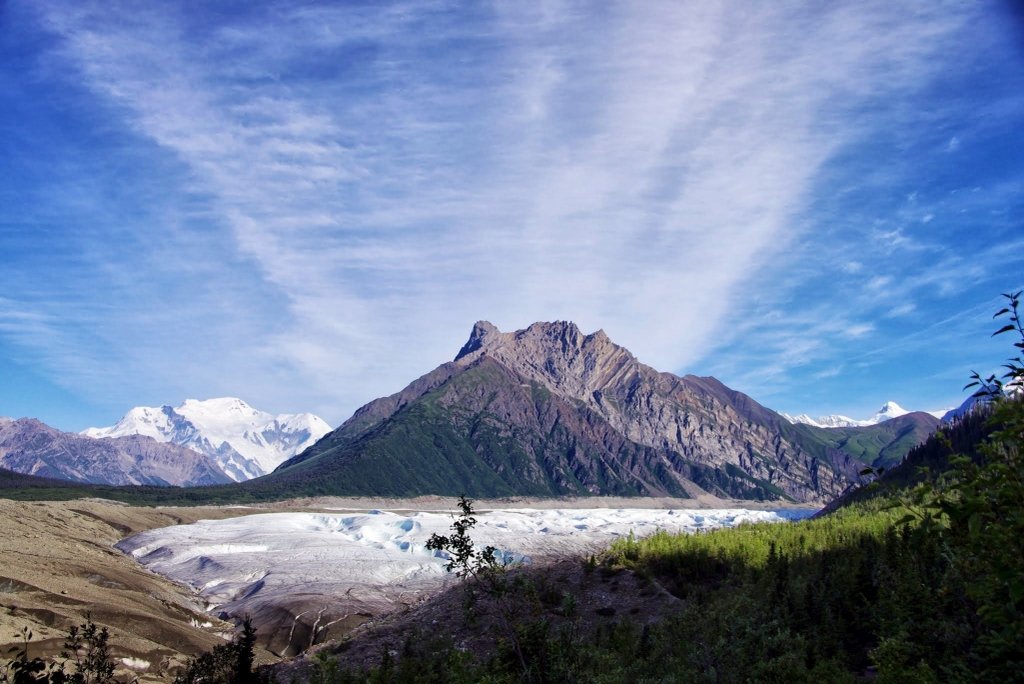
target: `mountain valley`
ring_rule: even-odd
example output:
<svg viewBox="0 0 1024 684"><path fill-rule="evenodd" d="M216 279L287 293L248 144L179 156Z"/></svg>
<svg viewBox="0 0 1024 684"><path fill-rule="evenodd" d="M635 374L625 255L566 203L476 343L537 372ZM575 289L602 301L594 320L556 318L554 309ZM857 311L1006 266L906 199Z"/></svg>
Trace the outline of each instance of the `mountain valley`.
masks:
<svg viewBox="0 0 1024 684"><path fill-rule="evenodd" d="M265 501L305 496L621 496L704 497L825 503L856 482L864 466L891 466L936 428L939 419L924 412L906 413L868 426L823 428L791 421L713 378L657 372L599 331L586 336L571 322L538 323L508 334L481 320L452 362L445 363L396 394L369 402L334 432L313 415L275 416L254 409L238 399L189 400L177 408L134 408L115 426L47 440L46 459L24 446L20 457L8 448L7 461L18 472L111 484L210 485L188 490L104 490L93 495L151 503ZM99 451L120 441L180 449L181 463L217 461L205 481L120 475L109 458L94 470L111 473L106 480L80 478L79 450ZM13 496L40 496L52 486L33 481L33 487L12 485ZM226 485L230 478L218 477L218 465L240 482ZM74 490L58 488L56 496L72 496ZM276 465L272 472L258 477L249 476ZM60 471L58 463L78 464Z"/></svg>
<svg viewBox="0 0 1024 684"><path fill-rule="evenodd" d="M153 682L245 614L255 618L263 663L354 634L352 663L374 664L378 644L406 640L427 624L436 625L458 601L442 568L444 557L425 543L428 535L447 529L452 495L557 497L479 502L477 541L493 545L545 594L571 595L587 610L586 630L613 629L617 609L636 610L646 629L679 607L678 591L612 564L629 560L635 532L641 538L658 530L705 531L747 520L786 521L806 516L856 483L864 465L889 469L937 429L939 418L924 412L905 413L865 426L826 428L792 422L712 378L658 373L599 331L585 336L572 322L539 323L509 334L480 321L456 357L397 393L368 403L340 427L260 478L198 487L167 487L166 477L131 487L59 484L28 474L0 473L3 497L30 494L127 498L147 504L276 501L298 496L368 494L370 499L303 499L246 506L144 509L100 501L56 503L6 502L6 552L20 559L0 579L10 626L29 624L40 636L41 653L52 653L60 645L60 631L87 613L118 627L113 633L119 663ZM216 467L205 455L140 434L112 437L68 435L26 419L0 422L0 430L29 426L51 439L20 438L43 452L52 445L90 443L93 449L129 442L179 450ZM140 432L155 425L166 438L171 423L141 409L130 413ZM595 554L611 542L613 550L597 566L558 560L565 554ZM566 617L555 598L532 599L554 616ZM188 592L136 567L131 559L192 589ZM30 550L40 539L48 548L41 558ZM473 628L460 625L459 637L470 643ZM225 400L242 414L242 402ZM621 586L630 596L610 596Z"/></svg>

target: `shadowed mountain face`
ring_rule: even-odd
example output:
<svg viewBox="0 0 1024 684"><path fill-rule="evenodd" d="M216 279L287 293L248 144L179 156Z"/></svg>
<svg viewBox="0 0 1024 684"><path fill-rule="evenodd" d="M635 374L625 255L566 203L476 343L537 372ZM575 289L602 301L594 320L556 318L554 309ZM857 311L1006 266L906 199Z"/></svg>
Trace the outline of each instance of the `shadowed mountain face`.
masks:
<svg viewBox="0 0 1024 684"><path fill-rule="evenodd" d="M221 484L231 481L209 458L184 447L159 443L148 437L137 435L113 438L95 439L59 431L36 420L23 418L18 420L0 419L0 467L14 472L75 482L126 485L188 486Z"/></svg>
<svg viewBox="0 0 1024 684"><path fill-rule="evenodd" d="M637 361L629 351L613 343L602 330L586 336L570 322L538 323L515 333L503 333L488 322L478 322L455 360L416 380L400 393L368 403L341 427L267 477L248 484L259 490L277 487L313 493L403 495L465 493L474 496L530 495L651 495L696 496L704 492L735 498L823 501L840 494L864 465L899 457L934 428L937 418L913 413L878 426L837 431L792 424L744 394L729 389L714 379L661 373Z"/></svg>

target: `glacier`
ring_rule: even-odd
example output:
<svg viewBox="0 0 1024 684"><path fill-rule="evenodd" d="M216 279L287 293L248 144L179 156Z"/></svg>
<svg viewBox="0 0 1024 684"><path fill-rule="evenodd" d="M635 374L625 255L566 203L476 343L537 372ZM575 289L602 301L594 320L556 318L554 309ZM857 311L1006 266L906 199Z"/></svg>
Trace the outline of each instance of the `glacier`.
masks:
<svg viewBox="0 0 1024 684"><path fill-rule="evenodd" d="M432 533L449 534L454 515L441 511L348 510L341 512L326 509L319 512L260 513L151 530L123 539L116 547L152 571L190 587L205 602L210 612L226 619L250 614L259 628L281 630L306 620L311 644L321 641L333 625L354 614L377 614L417 602L455 580L444 570L445 554L425 548ZM693 532L749 522L780 522L808 517L815 509L765 510L729 509L511 509L476 512L477 525L470 532L476 546L493 545L504 560L530 563L549 557L590 554L627 535L646 536L656 531Z"/></svg>

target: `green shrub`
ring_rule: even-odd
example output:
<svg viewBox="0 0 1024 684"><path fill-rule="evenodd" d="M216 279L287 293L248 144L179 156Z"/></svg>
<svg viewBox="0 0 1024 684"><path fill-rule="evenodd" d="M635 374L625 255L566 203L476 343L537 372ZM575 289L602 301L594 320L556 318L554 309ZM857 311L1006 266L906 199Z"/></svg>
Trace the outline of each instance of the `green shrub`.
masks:
<svg viewBox="0 0 1024 684"><path fill-rule="evenodd" d="M39 657L29 658L29 645L34 634L26 627L19 632L21 645L13 648L14 658L0 668L0 681L4 684L109 684L117 681L114 676L115 666L108 648L109 633L106 627L98 627L87 614L85 624L70 627L61 655L64 660L48 662Z"/></svg>

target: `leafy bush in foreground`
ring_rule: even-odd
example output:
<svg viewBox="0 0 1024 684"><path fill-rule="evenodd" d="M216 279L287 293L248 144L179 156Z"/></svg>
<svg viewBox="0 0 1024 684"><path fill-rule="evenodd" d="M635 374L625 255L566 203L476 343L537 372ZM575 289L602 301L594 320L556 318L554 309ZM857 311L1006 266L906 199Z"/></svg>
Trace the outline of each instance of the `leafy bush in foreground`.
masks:
<svg viewBox="0 0 1024 684"><path fill-rule="evenodd" d="M115 665L108 647L109 633L107 628L98 626L87 616L86 624L70 627L61 656L65 660L48 662L39 657L29 658L29 646L33 635L30 629L23 628L19 634L22 644L12 650L14 658L0 667L0 684L121 684L114 675ZM258 673L253 670L254 658L255 632L250 619L246 616L241 632L228 643L216 646L211 651L189 660L183 671L173 679L174 684L255 684L262 681Z"/></svg>
<svg viewBox="0 0 1024 684"><path fill-rule="evenodd" d="M33 635L30 629L22 628L19 634L22 644L12 649L15 657L0 668L0 681L4 684L109 684L117 681L114 676L115 666L108 649L109 634L106 627L98 627L88 616L85 624L70 627L61 656L66 660L47 662L38 657L29 658L29 645Z"/></svg>

